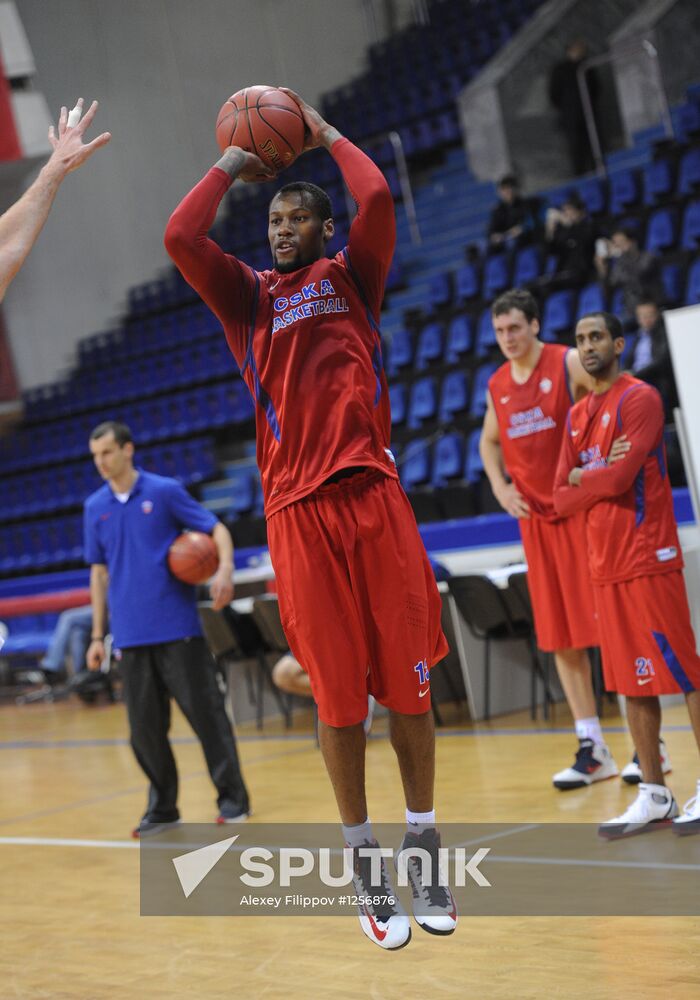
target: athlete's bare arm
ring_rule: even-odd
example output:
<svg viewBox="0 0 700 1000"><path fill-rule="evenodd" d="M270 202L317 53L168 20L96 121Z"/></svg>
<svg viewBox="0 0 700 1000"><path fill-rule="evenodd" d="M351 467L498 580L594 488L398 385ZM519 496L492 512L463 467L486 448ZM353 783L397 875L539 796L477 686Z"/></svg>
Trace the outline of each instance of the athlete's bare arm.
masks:
<svg viewBox="0 0 700 1000"><path fill-rule="evenodd" d="M0 302L4 298L7 288L22 266L38 237L47 219L58 189L67 175L84 164L98 148L105 145L111 138L110 133L106 132L87 143L83 142L84 133L93 121L98 105L95 100L80 121L83 103L82 97L72 111L69 125L69 113L66 107L62 107L56 133L53 124L49 130L49 140L54 150L36 179L20 199L0 217Z"/></svg>
<svg viewBox="0 0 700 1000"><path fill-rule="evenodd" d="M495 497L504 510L514 517L527 519L530 515L529 506L514 484L507 481L506 477L497 418L490 393L487 393L487 408L481 434L479 448L485 471Z"/></svg>

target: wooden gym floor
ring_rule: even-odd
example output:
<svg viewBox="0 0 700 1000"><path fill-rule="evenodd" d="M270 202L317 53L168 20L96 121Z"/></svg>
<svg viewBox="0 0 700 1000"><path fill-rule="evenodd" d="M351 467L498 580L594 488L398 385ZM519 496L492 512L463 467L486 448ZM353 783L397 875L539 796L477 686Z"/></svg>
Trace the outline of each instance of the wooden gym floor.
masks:
<svg viewBox="0 0 700 1000"><path fill-rule="evenodd" d="M385 953L364 938L354 917L143 918L139 916L139 853L128 835L145 804L145 783L128 746L122 705L89 708L72 702L0 708L0 853L3 911L0 957L0 999L57 1000L218 1000L222 998L349 998L431 998L613 1000L630 998L687 1000L700 996L700 918L485 918L462 916L456 933L448 939L435 938L416 929L409 947L397 953ZM554 722L533 725L525 714L475 726L445 711L447 725L437 740L437 808L440 821L516 822L597 822L620 812L635 794L615 779L584 790L562 794L550 788L550 775L571 760L574 742L565 708L558 707ZM290 734L273 721L259 735L250 724L239 728L240 751L255 814L251 822L337 821L335 804L310 727L310 715L297 711ZM215 816L214 796L200 751L181 715L174 715L173 735L181 776L180 807L186 822L210 822ZM368 746L368 784L372 819L401 821L403 806L396 763L380 717ZM683 706L665 713L665 735L674 766L671 784L681 803L692 794L700 768ZM608 741L620 766L629 759L630 743L621 719L607 709Z"/></svg>

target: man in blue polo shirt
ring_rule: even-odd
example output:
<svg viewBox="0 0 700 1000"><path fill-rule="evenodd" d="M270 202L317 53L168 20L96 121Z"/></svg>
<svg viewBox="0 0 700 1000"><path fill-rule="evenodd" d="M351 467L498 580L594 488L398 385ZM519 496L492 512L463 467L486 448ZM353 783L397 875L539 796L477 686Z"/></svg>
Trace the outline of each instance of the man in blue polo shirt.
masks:
<svg viewBox="0 0 700 1000"><path fill-rule="evenodd" d="M90 436L90 450L105 485L87 498L84 508L84 559L91 564L90 588L93 613L92 641L87 654L88 667L97 670L103 659L107 604L114 645L121 653L121 672L134 754L151 783L146 813L133 834L137 837L179 819L177 804L178 775L168 736L170 721L170 697L174 698L199 739L218 797L219 823L245 820L249 811L248 794L241 775L235 740L216 679L214 664L204 640L197 611L195 588L176 579L166 567L170 543L186 528L210 533L218 549L219 567L209 587L215 610L229 603L233 595L233 548L230 533L213 515L194 500L176 480L148 473L133 466L134 443L127 425L110 420L97 426Z"/></svg>

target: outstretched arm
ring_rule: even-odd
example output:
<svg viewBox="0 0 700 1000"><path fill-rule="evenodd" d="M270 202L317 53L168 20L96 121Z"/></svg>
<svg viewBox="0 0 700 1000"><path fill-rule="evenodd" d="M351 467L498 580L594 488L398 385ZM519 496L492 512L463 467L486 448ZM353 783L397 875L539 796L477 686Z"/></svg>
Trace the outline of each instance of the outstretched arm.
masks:
<svg viewBox="0 0 700 1000"><path fill-rule="evenodd" d="M47 219L58 189L67 174L81 167L98 148L105 145L111 139L110 132L103 133L88 143L83 142L84 133L91 124L99 105L94 101L81 121L83 102L81 97L70 114L65 106L60 113L57 136L53 124L49 130L49 140L53 148L53 152L37 178L20 199L0 217L0 302L4 298L7 288L22 266L36 241Z"/></svg>
<svg viewBox="0 0 700 1000"><path fill-rule="evenodd" d="M219 204L235 179L254 181L273 178L273 174L255 155L237 147L229 147L205 176L182 201L173 213L167 225L164 240L166 249L183 276L219 318L226 330L231 348L240 366L245 352L244 339L236 335L236 330L242 337L249 317L253 278L250 272L234 257L226 253L207 235L214 222Z"/></svg>
<svg viewBox="0 0 700 1000"><path fill-rule="evenodd" d="M371 305L378 315L383 296L384 284L392 259L396 236L395 216L392 196L382 172L365 153L342 136L340 132L324 120L318 112L287 88L281 88L298 103L306 124L307 142L305 149L323 147L330 151L357 206L357 214L351 225L348 246L351 265L358 275Z"/></svg>

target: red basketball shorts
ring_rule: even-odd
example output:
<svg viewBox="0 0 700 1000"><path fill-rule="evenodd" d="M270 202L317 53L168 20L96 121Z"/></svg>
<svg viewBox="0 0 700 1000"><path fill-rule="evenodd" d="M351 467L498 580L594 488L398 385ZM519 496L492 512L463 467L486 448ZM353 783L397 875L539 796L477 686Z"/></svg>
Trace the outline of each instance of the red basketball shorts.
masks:
<svg viewBox="0 0 700 1000"><path fill-rule="evenodd" d="M594 589L600 629L604 678L607 689L629 697L684 693L700 688L700 658L697 653L682 570L616 583L595 585Z"/></svg>
<svg viewBox="0 0 700 1000"><path fill-rule="evenodd" d="M312 494L276 512L268 521L268 543L277 583L281 619L292 652L308 673L321 720L336 727L358 724L366 717L368 692L389 709L403 714L422 714L430 709L429 668L444 657L449 650L441 628L441 598L408 500L399 483L376 470L368 470L336 483L323 485Z"/></svg>
<svg viewBox="0 0 700 1000"><path fill-rule="evenodd" d="M520 520L519 524L528 570L528 584L533 608L537 645L544 651L587 648L599 644L592 586L589 575L584 514L578 514L562 520L551 522L535 517Z"/></svg>

